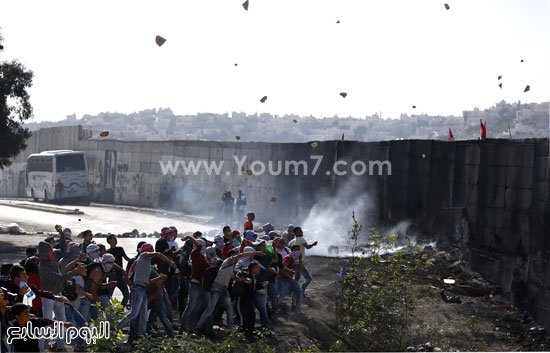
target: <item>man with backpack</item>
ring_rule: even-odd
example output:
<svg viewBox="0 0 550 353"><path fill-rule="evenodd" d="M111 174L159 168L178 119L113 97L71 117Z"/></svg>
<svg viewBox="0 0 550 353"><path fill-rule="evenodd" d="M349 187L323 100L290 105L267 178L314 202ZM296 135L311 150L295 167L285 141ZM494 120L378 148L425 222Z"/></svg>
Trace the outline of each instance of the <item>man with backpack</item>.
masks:
<svg viewBox="0 0 550 353"><path fill-rule="evenodd" d="M253 258L256 254L260 256L261 252L251 252L238 254L236 249L232 249L229 253L227 258L223 262L210 289L210 295L209 304L206 310L202 314L196 326L196 331L201 332L203 326L214 310L219 300L223 303L227 317L227 329L233 329L233 308L232 308L230 295L228 290L231 279L235 278L234 271L234 266L239 259L245 257Z"/></svg>
<svg viewBox="0 0 550 353"><path fill-rule="evenodd" d="M247 268L243 268L237 273L233 283L232 292L235 299L235 316L238 326L242 329L249 335L253 334L255 323L255 313L253 303L253 296L256 294L264 294L264 288L269 283L265 282L258 282L257 277L260 272L260 265L256 262L251 262Z"/></svg>

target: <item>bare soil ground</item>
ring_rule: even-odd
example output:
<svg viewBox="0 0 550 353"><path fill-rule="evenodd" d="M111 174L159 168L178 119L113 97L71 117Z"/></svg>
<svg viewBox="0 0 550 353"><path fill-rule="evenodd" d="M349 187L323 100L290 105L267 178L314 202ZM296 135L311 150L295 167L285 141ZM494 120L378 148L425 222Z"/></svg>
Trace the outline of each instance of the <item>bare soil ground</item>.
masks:
<svg viewBox="0 0 550 353"><path fill-rule="evenodd" d="M498 294L498 287L481 283L477 274L469 271L467 265L459 264L464 267L461 271L456 268L458 262L444 254L444 260L436 259L436 265L432 274L422 279L419 284L431 283L434 289L432 294L422 299L416 311L418 320L412 328L418 338L416 348L428 342L444 351L550 351L550 339L544 334L544 330L528 314L517 311L503 296ZM341 279L339 269L349 266L349 259L314 257L307 257L307 264L313 279L307 291L310 298L304 301L304 319L295 321L283 313L280 325L275 326L277 337L272 341L280 352L291 350L298 346L305 349L315 346L322 350L328 350L330 345L343 336L335 325L334 306L341 289ZM441 298L439 289L444 287L441 275L456 277L456 289L446 285L446 296L460 296L461 303L447 303ZM364 339L375 339L370 336Z"/></svg>

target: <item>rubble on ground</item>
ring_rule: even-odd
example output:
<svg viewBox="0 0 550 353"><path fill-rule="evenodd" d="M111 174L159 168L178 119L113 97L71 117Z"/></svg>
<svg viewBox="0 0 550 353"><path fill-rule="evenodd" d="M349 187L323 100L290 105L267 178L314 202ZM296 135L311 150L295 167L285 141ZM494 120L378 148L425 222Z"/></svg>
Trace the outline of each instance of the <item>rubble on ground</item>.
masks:
<svg viewBox="0 0 550 353"><path fill-rule="evenodd" d="M10 223L12 224L4 225L0 225L0 234L17 234L15 235L23 234L27 234L27 232L20 227L17 223Z"/></svg>

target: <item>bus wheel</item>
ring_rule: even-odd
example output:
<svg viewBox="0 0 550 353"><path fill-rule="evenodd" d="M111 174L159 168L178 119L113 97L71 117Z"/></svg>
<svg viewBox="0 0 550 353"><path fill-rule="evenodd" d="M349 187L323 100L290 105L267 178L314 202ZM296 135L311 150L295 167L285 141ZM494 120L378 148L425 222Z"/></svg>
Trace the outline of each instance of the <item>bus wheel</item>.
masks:
<svg viewBox="0 0 550 353"><path fill-rule="evenodd" d="M34 195L34 189L31 188L31 197L32 197L34 202L38 202L38 198Z"/></svg>

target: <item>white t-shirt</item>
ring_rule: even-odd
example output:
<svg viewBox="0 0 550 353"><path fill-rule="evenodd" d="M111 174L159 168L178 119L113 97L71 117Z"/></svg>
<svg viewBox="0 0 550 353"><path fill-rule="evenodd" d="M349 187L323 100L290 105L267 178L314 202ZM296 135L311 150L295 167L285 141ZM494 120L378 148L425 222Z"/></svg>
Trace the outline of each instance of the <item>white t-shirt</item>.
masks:
<svg viewBox="0 0 550 353"><path fill-rule="evenodd" d="M170 248L173 247L175 247L176 251L177 249L178 251L179 247L178 243L174 240L175 241L169 241L168 244Z"/></svg>
<svg viewBox="0 0 550 353"><path fill-rule="evenodd" d="M303 236L301 237L297 237L290 242L289 244L289 248L292 248L292 246L297 245L299 245L302 256L303 257L305 257L305 251L306 249L304 245L305 244L307 243Z"/></svg>
<svg viewBox="0 0 550 353"><path fill-rule="evenodd" d="M285 247L283 249L279 249L278 252L281 256L283 259L286 255L290 254L290 252L289 248Z"/></svg>
<svg viewBox="0 0 550 353"><path fill-rule="evenodd" d="M81 295L77 295L77 298L74 300L69 302L73 307L74 309L78 311L80 306L81 301L80 296L81 298ZM75 283L77 287L80 286L82 290L83 288L84 290L84 279L80 276L77 275L73 277L75 279Z"/></svg>

